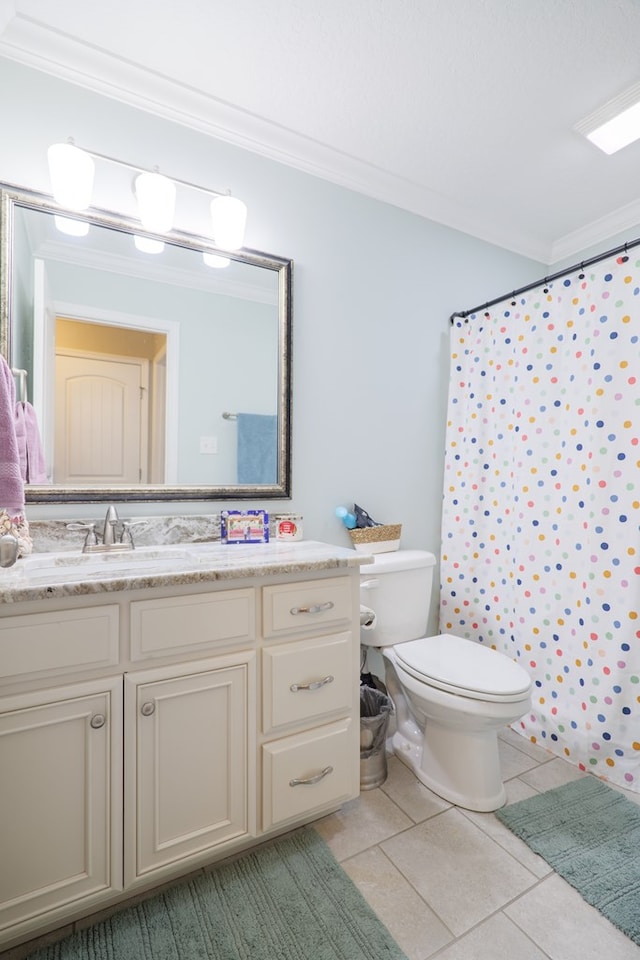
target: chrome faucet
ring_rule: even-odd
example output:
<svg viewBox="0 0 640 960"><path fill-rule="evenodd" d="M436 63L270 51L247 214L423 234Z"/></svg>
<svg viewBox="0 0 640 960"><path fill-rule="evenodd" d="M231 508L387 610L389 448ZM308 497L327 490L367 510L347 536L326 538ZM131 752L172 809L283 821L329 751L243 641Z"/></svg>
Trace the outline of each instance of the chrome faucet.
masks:
<svg viewBox="0 0 640 960"><path fill-rule="evenodd" d="M109 505L105 518L102 535L96 529L96 522L67 524L67 529L85 531L85 539L82 549L82 553L128 551L134 549L133 537L130 528L145 521L133 521L121 522L115 505ZM121 529L119 537L116 529L119 525Z"/></svg>
<svg viewBox="0 0 640 960"><path fill-rule="evenodd" d="M110 547L116 545L116 540L115 525L119 522L119 518L116 507L113 505L109 505L106 515L104 524L102 540L104 547Z"/></svg>

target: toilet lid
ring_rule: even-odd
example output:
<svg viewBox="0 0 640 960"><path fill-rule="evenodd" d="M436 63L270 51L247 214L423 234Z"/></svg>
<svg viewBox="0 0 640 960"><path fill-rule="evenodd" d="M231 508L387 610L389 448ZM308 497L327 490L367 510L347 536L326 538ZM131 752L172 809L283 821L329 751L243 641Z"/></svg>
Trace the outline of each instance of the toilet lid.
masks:
<svg viewBox="0 0 640 960"><path fill-rule="evenodd" d="M453 635L445 634L398 644L393 649L400 666L417 679L444 690L475 699L498 700L518 700L529 691L531 684L530 677L524 669L506 656L479 643Z"/></svg>

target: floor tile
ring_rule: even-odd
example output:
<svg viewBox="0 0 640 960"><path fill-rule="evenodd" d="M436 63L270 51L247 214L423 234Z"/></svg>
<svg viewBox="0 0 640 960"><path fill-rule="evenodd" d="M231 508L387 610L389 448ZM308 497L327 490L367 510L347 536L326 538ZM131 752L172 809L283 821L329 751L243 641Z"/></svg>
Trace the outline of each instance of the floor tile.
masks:
<svg viewBox="0 0 640 960"><path fill-rule="evenodd" d="M381 789L416 823L426 819L448 808L452 805L435 794L420 782L404 763L395 757L390 757L388 763L388 777Z"/></svg>
<svg viewBox="0 0 640 960"><path fill-rule="evenodd" d="M343 862L342 866L401 948L410 960L424 960L452 940L452 934L381 850L376 847Z"/></svg>
<svg viewBox="0 0 640 960"><path fill-rule="evenodd" d="M504 912L511 919L553 960L601 960L608 957L617 960L640 960L640 948L613 926L597 911L583 900L577 892L558 875L554 874L506 908Z"/></svg>
<svg viewBox="0 0 640 960"><path fill-rule="evenodd" d="M524 933L501 913L493 916L461 938L438 955L438 960L548 960L546 954Z"/></svg>
<svg viewBox="0 0 640 960"><path fill-rule="evenodd" d="M460 812L489 836L538 878L545 876L550 873L552 869L542 857L532 851L530 847L510 830L492 813L482 813L464 810ZM511 781L511 784L519 784L523 789L511 789L511 794L508 798L508 803L516 802L520 799L525 799L529 796L536 795L535 791L525 785L520 785L520 781Z"/></svg>
<svg viewBox="0 0 640 960"><path fill-rule="evenodd" d="M571 781L589 775L582 772L578 768L559 758L553 758L535 768L520 775L520 779L534 787L537 791L541 792L561 786Z"/></svg>
<svg viewBox="0 0 640 960"><path fill-rule="evenodd" d="M337 860L342 861L355 855L413 825L409 817L380 789L363 792L357 799L346 804L338 811L314 823L315 828L329 846Z"/></svg>
<svg viewBox="0 0 640 960"><path fill-rule="evenodd" d="M529 770L533 769L538 765L537 761L526 753L520 750L506 741L499 739L498 742L501 772L503 781L507 781Z"/></svg>
<svg viewBox="0 0 640 960"><path fill-rule="evenodd" d="M450 809L382 843L382 849L428 904L456 936L460 936L537 882L535 875L524 867L486 834L467 819L459 810Z"/></svg>
<svg viewBox="0 0 640 960"><path fill-rule="evenodd" d="M499 738L510 744L529 756L538 763L542 763L553 758L555 756L544 747L533 743L526 737L513 730L510 726L500 729Z"/></svg>

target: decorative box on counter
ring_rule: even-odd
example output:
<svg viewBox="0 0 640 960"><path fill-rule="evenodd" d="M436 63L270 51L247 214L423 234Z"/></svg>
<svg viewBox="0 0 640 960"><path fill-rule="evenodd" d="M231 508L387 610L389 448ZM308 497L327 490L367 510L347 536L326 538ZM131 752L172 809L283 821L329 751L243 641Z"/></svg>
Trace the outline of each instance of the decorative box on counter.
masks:
<svg viewBox="0 0 640 960"><path fill-rule="evenodd" d="M221 511L221 542L229 544L234 543L269 543L269 514L263 510L235 511Z"/></svg>

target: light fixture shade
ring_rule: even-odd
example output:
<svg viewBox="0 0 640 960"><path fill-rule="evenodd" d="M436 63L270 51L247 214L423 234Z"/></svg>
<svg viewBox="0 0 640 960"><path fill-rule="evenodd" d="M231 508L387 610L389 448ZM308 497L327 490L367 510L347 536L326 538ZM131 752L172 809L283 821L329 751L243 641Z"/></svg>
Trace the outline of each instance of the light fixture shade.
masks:
<svg viewBox="0 0 640 960"><path fill-rule="evenodd" d="M206 265L213 268L226 268L231 262L229 258L224 257L217 255L203 252L203 260Z"/></svg>
<svg viewBox="0 0 640 960"><path fill-rule="evenodd" d="M85 221L55 215L54 218L55 225L58 231L66 235L78 237L83 237L87 235L89 231L89 223Z"/></svg>
<svg viewBox="0 0 640 960"><path fill-rule="evenodd" d="M231 251L239 249L243 246L247 214L247 207L242 201L229 195L222 195L213 199L211 203L211 213L213 228L213 239L217 247Z"/></svg>
<svg viewBox="0 0 640 960"><path fill-rule="evenodd" d="M69 209L78 211L85 210L91 203L95 165L91 156L71 143L57 143L48 148L48 160L50 177L53 195L57 203Z"/></svg>
<svg viewBox="0 0 640 960"><path fill-rule="evenodd" d="M158 254L163 252L164 248L164 242L156 239L137 235L134 235L134 243L136 248L141 252L151 254Z"/></svg>
<svg viewBox="0 0 640 960"><path fill-rule="evenodd" d="M135 179L135 189L140 219L144 227L152 232L163 233L170 231L173 225L176 195L176 188L174 183L169 179L158 173L142 173Z"/></svg>

